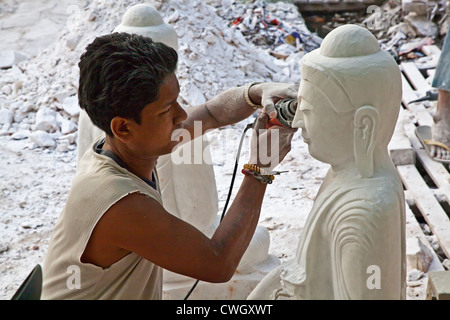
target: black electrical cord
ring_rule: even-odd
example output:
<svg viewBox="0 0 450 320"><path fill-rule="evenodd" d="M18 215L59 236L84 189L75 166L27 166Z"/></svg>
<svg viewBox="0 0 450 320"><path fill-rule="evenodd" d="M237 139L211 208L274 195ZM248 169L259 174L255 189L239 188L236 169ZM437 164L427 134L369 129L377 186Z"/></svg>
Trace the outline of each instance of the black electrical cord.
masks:
<svg viewBox="0 0 450 320"><path fill-rule="evenodd" d="M221 215L220 222L222 221L225 215L231 196L234 183L237 171L240 155L243 142L246 132L246 131L254 126L256 119L254 123L252 123L248 124L245 128L241 137L235 162L235 164L232 177L226 202L224 206L223 211ZM200 280L196 280L196 281L183 300L187 300L197 285L199 281Z"/></svg>

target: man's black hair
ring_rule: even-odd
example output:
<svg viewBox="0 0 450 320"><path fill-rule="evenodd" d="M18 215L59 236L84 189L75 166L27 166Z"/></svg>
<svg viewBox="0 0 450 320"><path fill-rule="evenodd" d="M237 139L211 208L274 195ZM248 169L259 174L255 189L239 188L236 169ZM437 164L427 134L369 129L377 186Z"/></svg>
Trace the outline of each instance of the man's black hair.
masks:
<svg viewBox="0 0 450 320"><path fill-rule="evenodd" d="M82 54L79 64L80 72L78 98L80 107L85 110L94 124L111 136L113 135L109 125L114 117L119 116L133 120L140 124L140 115L143 108L148 104L153 102L159 98L159 89L166 77L175 72L178 59L176 51L172 48L162 43L152 41L151 38L134 34L120 33L113 33L97 38L86 47L86 51Z"/></svg>

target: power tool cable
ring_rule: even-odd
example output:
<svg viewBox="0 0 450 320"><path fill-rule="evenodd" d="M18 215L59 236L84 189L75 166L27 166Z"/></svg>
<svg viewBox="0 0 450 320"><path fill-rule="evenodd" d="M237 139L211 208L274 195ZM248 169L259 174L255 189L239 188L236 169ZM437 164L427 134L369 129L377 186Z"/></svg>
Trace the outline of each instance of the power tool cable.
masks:
<svg viewBox="0 0 450 320"><path fill-rule="evenodd" d="M225 215L231 196L236 176L241 151L243 142L245 137L246 131L254 126L256 119L255 122L251 123L248 124L245 128L242 134L239 145L238 150L236 157L235 164L231 181L227 198L221 215L220 222L222 221ZM197 285L199 281L198 278L183 300L187 300Z"/></svg>

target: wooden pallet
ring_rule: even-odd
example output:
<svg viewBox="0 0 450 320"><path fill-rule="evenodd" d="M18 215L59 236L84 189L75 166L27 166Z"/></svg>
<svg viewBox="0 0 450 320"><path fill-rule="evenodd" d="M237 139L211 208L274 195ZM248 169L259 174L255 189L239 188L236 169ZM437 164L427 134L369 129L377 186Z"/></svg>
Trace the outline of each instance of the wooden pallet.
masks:
<svg viewBox="0 0 450 320"><path fill-rule="evenodd" d="M441 263L439 258L421 228L420 225L411 209L406 202L406 207L405 205L406 211L406 239L416 238L420 240L423 244L429 248L432 253L433 258L427 271L427 272L434 271L440 271L445 270Z"/></svg>
<svg viewBox="0 0 450 320"><path fill-rule="evenodd" d="M384 0L294 0L293 2L299 9L300 13L316 13L318 12L327 13L359 11L365 11L370 5L374 5L381 6Z"/></svg>
<svg viewBox="0 0 450 320"><path fill-rule="evenodd" d="M422 102L414 103L410 102L424 96L431 87L416 66L414 62L407 62L401 64L400 68L402 72L402 87L403 91L402 98L402 105L400 110L399 117L394 134L389 145L389 151L394 164L400 165L415 164L415 152L405 131L405 125L412 122L421 125L426 125L430 126L433 122L432 116ZM435 54L435 48L433 52L430 50L427 52Z"/></svg>
<svg viewBox="0 0 450 320"><path fill-rule="evenodd" d="M442 164L431 159L428 155L415 134L415 128L419 125L433 125L433 119L431 113L422 102L409 104L409 102L425 95L427 91L431 90L431 87L417 67L414 62L406 62L401 64L403 92L402 110L399 117L398 130L405 135L411 145L411 150L414 154L412 163L396 163L398 171L403 182L408 203L414 205L416 215L407 207L407 234L413 234L422 239L424 244L429 245L427 241L423 241L423 232L417 225L417 219L425 221L436 238L447 259L450 259L450 221L449 217L450 199L450 174L448 169ZM435 255L430 271L438 271L444 269ZM436 54L436 48L433 48L432 54Z"/></svg>
<svg viewBox="0 0 450 320"><path fill-rule="evenodd" d="M432 116L425 106L423 102L411 103L410 102L426 95L427 91L431 90L431 86L425 79L417 67L414 62L405 62L400 65L402 82L402 103L395 131L388 148L392 159L395 165L401 165L414 164L415 160L416 152L413 147L409 138L405 131L406 124L414 123L418 125L426 125L431 126L433 122ZM426 46L428 54L436 54L437 47L432 50Z"/></svg>

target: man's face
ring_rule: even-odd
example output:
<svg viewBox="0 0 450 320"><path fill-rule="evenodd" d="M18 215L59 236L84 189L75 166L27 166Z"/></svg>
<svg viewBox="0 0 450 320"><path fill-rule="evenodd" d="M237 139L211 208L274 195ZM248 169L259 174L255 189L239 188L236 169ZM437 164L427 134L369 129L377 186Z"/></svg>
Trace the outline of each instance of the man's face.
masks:
<svg viewBox="0 0 450 320"><path fill-rule="evenodd" d="M176 129L180 129L182 123L187 117L186 113L177 101L180 90L178 81L175 74L170 74L165 79L159 90L159 98L155 101L145 106L141 113L141 124L135 123L136 133L135 141L139 152L143 153L147 156L156 156L171 153L173 149L179 142L172 140L172 134Z"/></svg>

